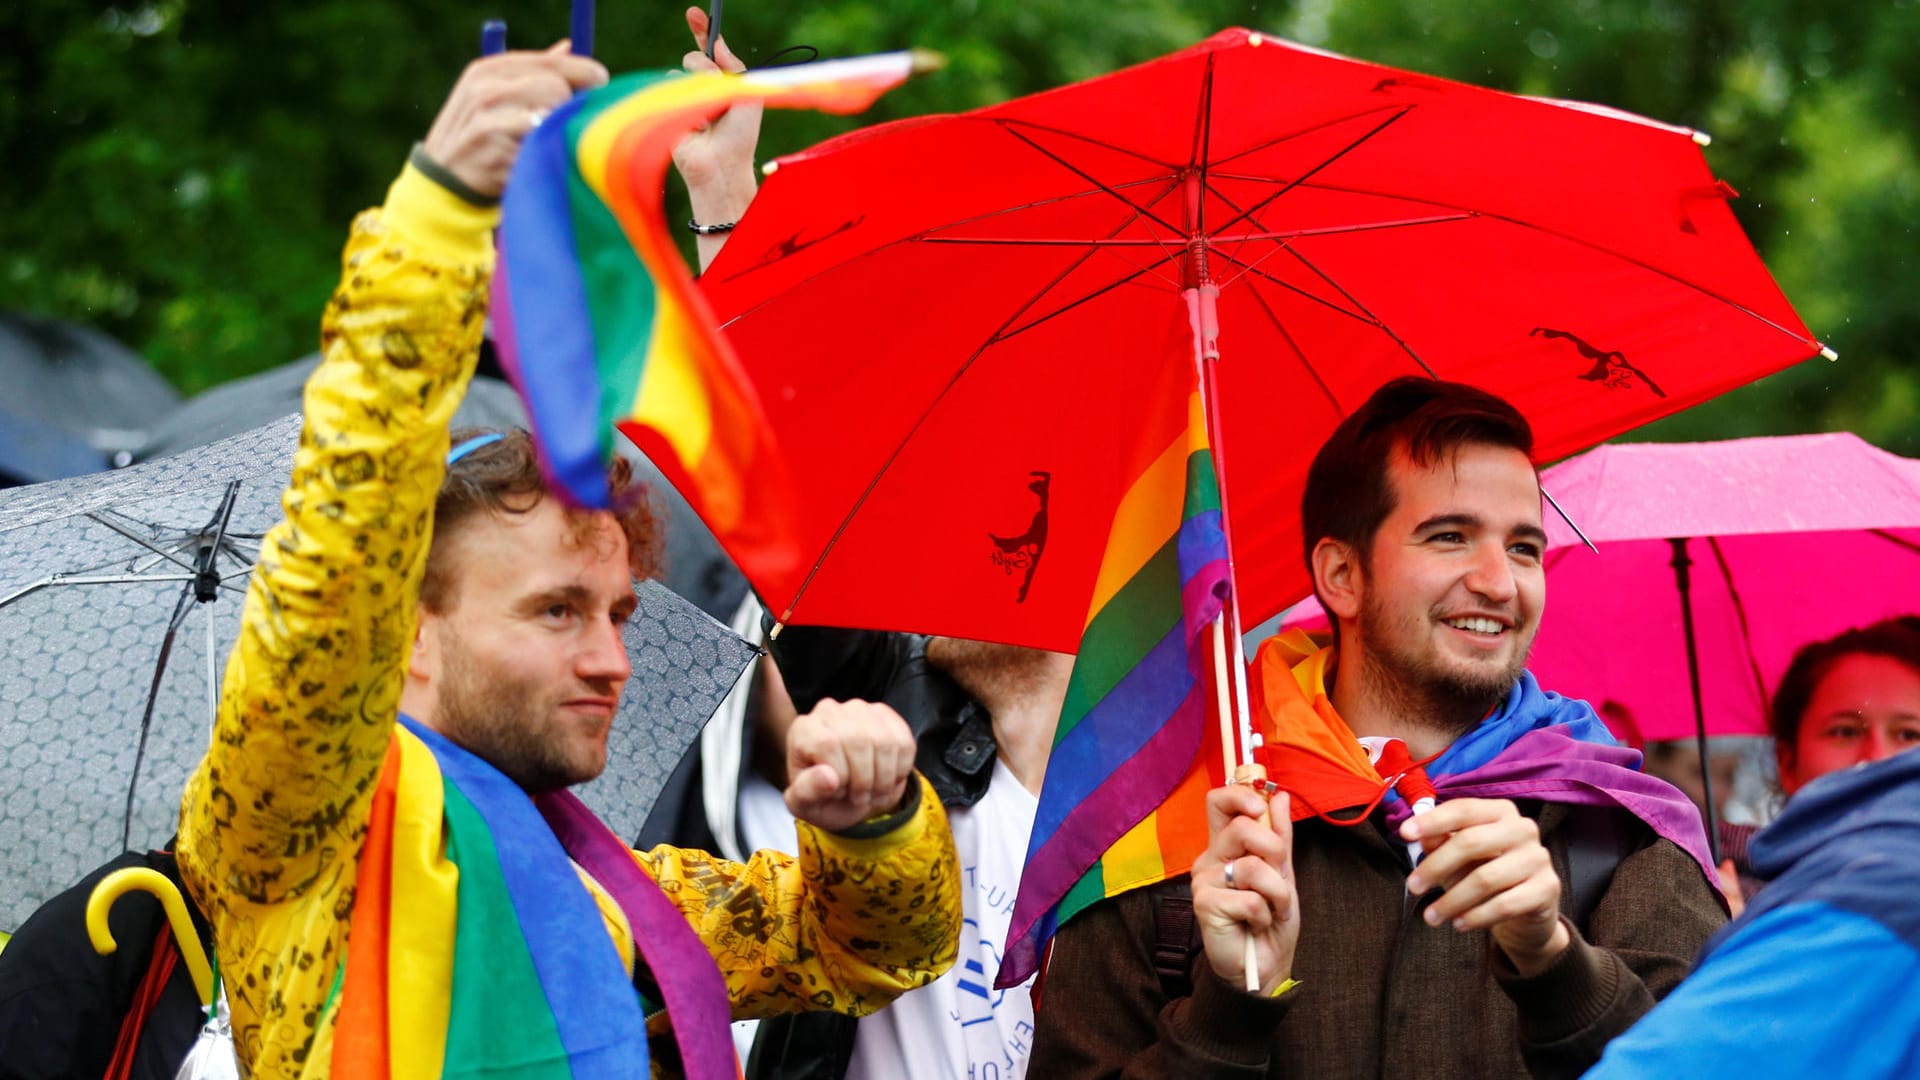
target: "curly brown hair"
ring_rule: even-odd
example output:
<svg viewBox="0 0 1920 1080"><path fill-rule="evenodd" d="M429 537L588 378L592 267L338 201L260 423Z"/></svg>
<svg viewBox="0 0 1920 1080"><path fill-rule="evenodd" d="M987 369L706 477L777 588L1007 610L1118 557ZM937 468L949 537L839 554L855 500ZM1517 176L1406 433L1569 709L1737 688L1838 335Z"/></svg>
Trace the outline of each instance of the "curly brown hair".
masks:
<svg viewBox="0 0 1920 1080"><path fill-rule="evenodd" d="M452 607L454 580L446 553L452 546L443 542L458 532L476 513L517 514L529 512L550 494L530 434L521 428L502 431L480 428L453 430L450 444L457 448L479 437L499 435L497 440L470 449L450 465L436 500L433 541L429 548L420 600L429 611L443 613ZM630 461L616 457L607 473L615 509L612 513L627 539L629 568L635 578L651 577L658 567L662 534L661 523L647 486L635 479ZM591 512L575 512L576 521L584 528Z"/></svg>

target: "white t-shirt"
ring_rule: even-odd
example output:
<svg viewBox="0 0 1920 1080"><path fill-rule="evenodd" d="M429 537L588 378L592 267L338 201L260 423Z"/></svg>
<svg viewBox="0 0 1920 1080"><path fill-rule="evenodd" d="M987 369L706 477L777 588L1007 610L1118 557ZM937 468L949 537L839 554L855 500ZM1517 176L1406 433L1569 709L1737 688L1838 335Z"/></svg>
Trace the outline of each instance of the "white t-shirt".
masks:
<svg viewBox="0 0 1920 1080"><path fill-rule="evenodd" d="M888 1007L860 1021L847 1080L1017 1080L1025 1074L1034 1034L1030 981L1007 991L994 989L1037 806L1034 797L997 758L988 790L973 807L951 811L949 815L961 868L964 921L955 966L935 982L905 994Z"/></svg>

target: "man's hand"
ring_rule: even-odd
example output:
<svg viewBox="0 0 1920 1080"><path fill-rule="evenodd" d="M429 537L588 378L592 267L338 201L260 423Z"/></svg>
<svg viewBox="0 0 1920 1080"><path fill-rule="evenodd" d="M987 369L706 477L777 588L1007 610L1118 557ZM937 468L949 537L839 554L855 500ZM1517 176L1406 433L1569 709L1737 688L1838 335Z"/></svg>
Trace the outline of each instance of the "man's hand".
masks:
<svg viewBox="0 0 1920 1080"><path fill-rule="evenodd" d="M1228 785L1207 794L1210 846L1191 868L1193 911L1201 930L1205 953L1215 974L1235 987L1245 987L1245 948L1248 935L1252 933L1262 994L1269 994L1291 976L1300 924L1291 857L1292 831L1288 797L1284 792L1269 802L1248 785ZM1233 885L1226 884L1227 866L1233 871Z"/></svg>
<svg viewBox="0 0 1920 1080"><path fill-rule="evenodd" d="M1424 913L1429 925L1449 923L1462 932L1489 928L1495 941L1523 977L1541 973L1566 949L1571 939L1559 915L1560 884L1534 821L1521 815L1510 799L1452 799L1410 819L1400 828L1403 839L1420 842L1426 855L1408 879L1408 891L1416 896L1436 887L1446 890Z"/></svg>
<svg viewBox="0 0 1920 1080"><path fill-rule="evenodd" d="M889 706L860 701L838 702L827 700L793 722L787 736L788 787L784 798L792 815L829 831L843 831L879 814L891 812L900 806L912 776L916 746L906 722Z"/></svg>
<svg viewBox="0 0 1920 1080"><path fill-rule="evenodd" d="M721 224L739 221L758 190L753 165L764 107L758 102L742 102L682 139L673 152L674 164L688 188L692 217L701 224ZM712 60L705 55L710 25L708 14L699 7L689 7L685 16L696 47L683 57L682 66L691 73L718 71L738 73L746 70L744 63L734 54L723 37L716 43ZM702 270L716 256L726 240L725 234L696 237Z"/></svg>
<svg viewBox="0 0 1920 1080"><path fill-rule="evenodd" d="M469 64L444 103L425 140L424 149L430 157L481 196L500 196L524 138L540 119L581 90L606 84L609 72L596 60L570 54L565 40L542 52L516 51L480 58Z"/></svg>

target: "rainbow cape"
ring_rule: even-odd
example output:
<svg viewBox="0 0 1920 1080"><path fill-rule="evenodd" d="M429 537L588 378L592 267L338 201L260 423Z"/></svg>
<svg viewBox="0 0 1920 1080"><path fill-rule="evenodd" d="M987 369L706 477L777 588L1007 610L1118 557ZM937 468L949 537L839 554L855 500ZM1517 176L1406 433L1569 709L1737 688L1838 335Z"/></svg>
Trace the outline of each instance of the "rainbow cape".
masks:
<svg viewBox="0 0 1920 1080"><path fill-rule="evenodd" d="M1229 579L1218 485L1201 396L1191 368L1186 369L1185 395L1167 394L1161 400L1186 403L1184 415L1168 416L1158 435L1149 432L1128 474L1134 477L1114 516L1043 784L997 986L1015 986L1036 972L1040 955L1060 924L1099 899L1184 871L1207 843L1204 795L1223 767L1210 708L1211 623L1223 610Z"/></svg>
<svg viewBox="0 0 1920 1080"><path fill-rule="evenodd" d="M642 447L742 564L775 565L799 557L782 550L788 517L780 505L782 459L770 440L761 407L682 260L664 218L664 179L673 146L691 130L744 100L844 113L860 111L915 70L918 55L897 53L735 75L650 72L625 75L558 108L527 136L503 197L499 263L492 296L493 336L506 372L522 393L550 485L568 502L599 509L610 502L605 470L613 456L616 427Z"/></svg>
<svg viewBox="0 0 1920 1080"><path fill-rule="evenodd" d="M640 962L659 986L688 1077L723 1080L737 1076L724 978L690 926L626 847L569 792L530 798L512 781L472 754L402 717L377 784L356 886L345 964L337 981L331 1075L354 1080L479 1076L495 1080L648 1078L647 1010L629 969ZM596 881L632 931L638 958L610 935L598 901L576 874L576 865Z"/></svg>

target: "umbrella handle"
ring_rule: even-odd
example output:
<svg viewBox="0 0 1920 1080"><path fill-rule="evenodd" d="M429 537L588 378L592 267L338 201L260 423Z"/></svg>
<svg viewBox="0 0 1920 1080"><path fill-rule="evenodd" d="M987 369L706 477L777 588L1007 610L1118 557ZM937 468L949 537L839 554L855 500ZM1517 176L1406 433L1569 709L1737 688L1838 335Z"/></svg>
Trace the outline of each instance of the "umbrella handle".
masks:
<svg viewBox="0 0 1920 1080"><path fill-rule="evenodd" d="M570 18L570 28L571 50L574 55L593 56L596 0L573 0Z"/></svg>
<svg viewBox="0 0 1920 1080"><path fill-rule="evenodd" d="M151 893L160 900L203 1007L211 1007L213 994L211 970L181 892L172 882L159 872L145 867L130 867L110 873L96 885L88 899L85 917L88 936L97 953L107 955L116 951L117 946L108 923L108 913L115 901L128 892L136 890Z"/></svg>
<svg viewBox="0 0 1920 1080"><path fill-rule="evenodd" d="M505 52L507 43L507 23L500 19L491 19L484 22L482 28L480 53L483 57L496 55Z"/></svg>

